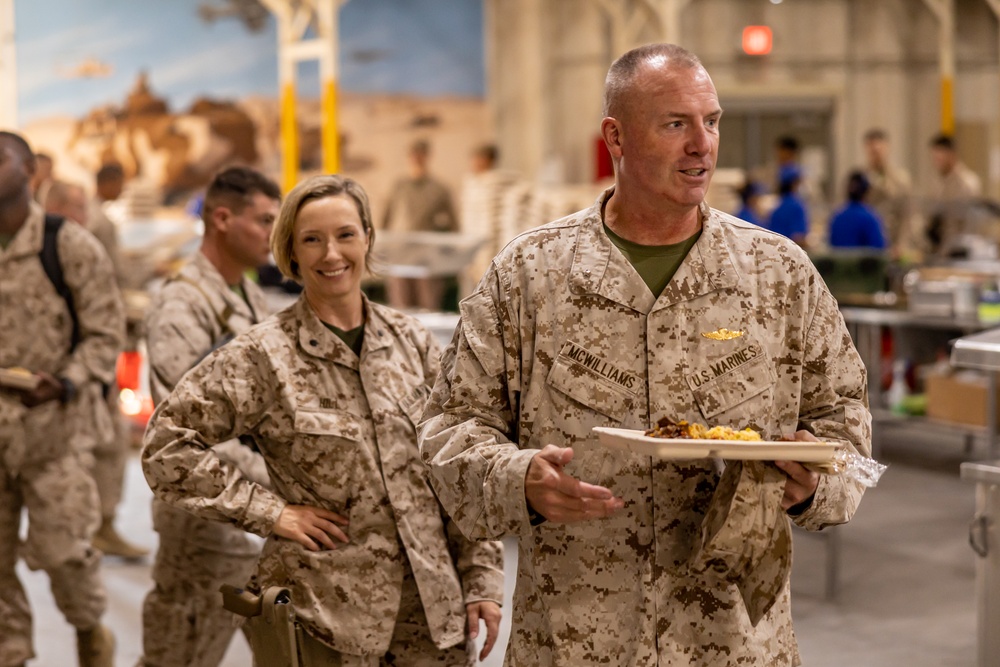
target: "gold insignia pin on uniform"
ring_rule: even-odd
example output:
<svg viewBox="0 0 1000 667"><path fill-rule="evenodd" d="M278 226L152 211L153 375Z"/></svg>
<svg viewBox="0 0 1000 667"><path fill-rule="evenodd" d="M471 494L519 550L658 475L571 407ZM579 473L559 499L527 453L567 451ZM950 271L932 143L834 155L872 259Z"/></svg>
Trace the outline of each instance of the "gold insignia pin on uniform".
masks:
<svg viewBox="0 0 1000 667"><path fill-rule="evenodd" d="M703 337L715 340L729 340L741 337L746 333L742 330L733 331L726 328L721 328L717 330L709 332L705 332L701 334Z"/></svg>

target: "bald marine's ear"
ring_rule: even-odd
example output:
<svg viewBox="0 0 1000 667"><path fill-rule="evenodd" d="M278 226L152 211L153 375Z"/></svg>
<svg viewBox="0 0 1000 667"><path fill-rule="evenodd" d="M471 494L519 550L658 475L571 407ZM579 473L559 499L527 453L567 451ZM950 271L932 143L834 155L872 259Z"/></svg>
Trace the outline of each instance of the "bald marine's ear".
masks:
<svg viewBox="0 0 1000 667"><path fill-rule="evenodd" d="M602 120L601 127L601 133L609 152L614 159L619 159L622 155L622 127L620 121L612 117L606 117Z"/></svg>

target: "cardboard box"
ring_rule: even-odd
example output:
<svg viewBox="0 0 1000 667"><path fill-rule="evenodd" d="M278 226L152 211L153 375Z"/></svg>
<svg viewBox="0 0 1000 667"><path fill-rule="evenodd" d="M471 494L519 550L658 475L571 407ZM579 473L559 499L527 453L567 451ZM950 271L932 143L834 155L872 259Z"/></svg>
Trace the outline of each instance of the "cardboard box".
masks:
<svg viewBox="0 0 1000 667"><path fill-rule="evenodd" d="M939 420L975 426L986 426L988 418L988 382L986 374L972 371L961 371L953 374L929 374L925 379L925 386L927 401L927 416ZM1000 411L1000 398L992 408Z"/></svg>

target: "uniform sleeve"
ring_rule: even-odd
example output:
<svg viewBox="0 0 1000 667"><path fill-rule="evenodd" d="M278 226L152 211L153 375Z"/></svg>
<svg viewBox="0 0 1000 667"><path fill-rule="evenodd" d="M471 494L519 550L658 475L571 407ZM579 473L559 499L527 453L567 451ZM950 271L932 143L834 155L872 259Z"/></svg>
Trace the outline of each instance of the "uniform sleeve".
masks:
<svg viewBox="0 0 1000 667"><path fill-rule="evenodd" d="M213 316L198 305L204 303L204 297L195 293L194 289L178 281L166 284L150 308L146 321L147 348L150 368L150 381L152 396L155 404L162 402L184 375L189 370L210 350L213 340Z"/></svg>
<svg viewBox="0 0 1000 667"><path fill-rule="evenodd" d="M265 355L249 336L242 336L214 353L183 378L172 393L160 404L147 427L141 459L144 473L154 495L167 503L206 519L233 523L246 531L262 536L269 535L285 504L284 500L259 484L248 479L232 464L222 459L213 451L211 444L254 433L272 400L276 384Z"/></svg>
<svg viewBox="0 0 1000 667"><path fill-rule="evenodd" d="M213 445L213 450L222 460L235 466L246 479L259 484L269 489L272 488L265 461L262 455L238 439L233 439Z"/></svg>
<svg viewBox="0 0 1000 667"><path fill-rule="evenodd" d="M485 600L490 600L502 605L503 597L503 551L501 543L496 541L473 541L466 538L452 520L445 517L446 534L450 550L462 585L464 604ZM440 372L440 347L435 337L429 330L421 328L417 345L423 356L424 376L429 383L434 383Z"/></svg>
<svg viewBox="0 0 1000 667"><path fill-rule="evenodd" d="M64 224L57 238L58 249L65 280L73 295L74 307L79 323L80 341L60 374L79 388L91 381L106 384L113 382L117 359L124 345L126 322L125 310L111 262L101 245L92 235L76 225Z"/></svg>
<svg viewBox="0 0 1000 667"><path fill-rule="evenodd" d="M520 450L516 444L515 408L519 393L520 346L515 326L501 300L495 271L491 270L479 290L461 303L461 317L455 337L442 357L441 370L424 415L420 431L421 456L428 466L432 484L445 509L468 539L496 539L508 534L531 534L524 488L524 479L531 459L538 450Z"/></svg>
<svg viewBox="0 0 1000 667"><path fill-rule="evenodd" d="M465 538L453 521L447 520L446 525L447 536L461 583L465 604L481 601L493 601L502 607L504 592L504 556L502 542L494 540L474 541Z"/></svg>
<svg viewBox="0 0 1000 667"><path fill-rule="evenodd" d="M799 427L810 431L821 440L842 442L851 450L866 457L871 455L871 416L868 408L867 373L847 330L834 298L825 288L819 285L818 303L804 339L806 347L803 369ZM819 487L808 510L792 519L802 527L813 530L848 522L856 510L864 491L861 485L841 475L820 475Z"/></svg>

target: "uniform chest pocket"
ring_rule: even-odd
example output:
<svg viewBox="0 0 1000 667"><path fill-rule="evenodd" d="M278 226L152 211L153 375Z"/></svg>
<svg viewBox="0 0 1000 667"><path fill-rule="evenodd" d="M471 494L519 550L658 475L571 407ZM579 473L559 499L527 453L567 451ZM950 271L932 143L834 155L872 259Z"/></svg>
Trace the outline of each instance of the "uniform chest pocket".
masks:
<svg viewBox="0 0 1000 667"><path fill-rule="evenodd" d="M295 434L291 449L291 459L300 472L295 475L308 489L310 495L323 505L335 511L346 511L351 497L355 496L360 458L358 450L362 445L363 430L360 420L352 414L340 411L309 409L300 409L295 412Z"/></svg>
<svg viewBox="0 0 1000 667"><path fill-rule="evenodd" d="M556 360L547 377L547 385L586 407L620 423L625 417L633 404L633 397L629 391L598 375L579 363L560 355ZM573 415L564 415L571 418Z"/></svg>
<svg viewBox="0 0 1000 667"><path fill-rule="evenodd" d="M762 426L768 423L768 418L773 400L773 393L777 378L773 367L765 354L709 381L698 384L689 379L689 384L700 411L710 425L725 425L741 428L752 423Z"/></svg>
<svg viewBox="0 0 1000 667"><path fill-rule="evenodd" d="M298 409L295 413L295 432L312 435L327 435L356 441L361 439L362 433L360 421L353 415L347 412L339 411L308 409Z"/></svg>
<svg viewBox="0 0 1000 667"><path fill-rule="evenodd" d="M430 394L430 389L425 385L422 384L415 387L406 395L398 400L398 404L403 412L409 419L412 423L414 427L418 426L422 418L423 412Z"/></svg>

